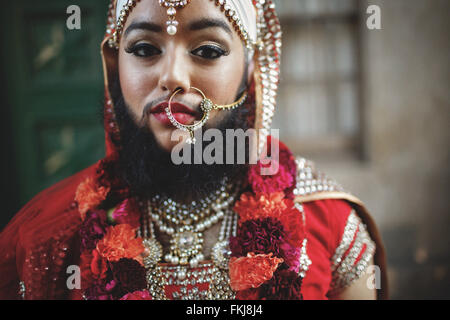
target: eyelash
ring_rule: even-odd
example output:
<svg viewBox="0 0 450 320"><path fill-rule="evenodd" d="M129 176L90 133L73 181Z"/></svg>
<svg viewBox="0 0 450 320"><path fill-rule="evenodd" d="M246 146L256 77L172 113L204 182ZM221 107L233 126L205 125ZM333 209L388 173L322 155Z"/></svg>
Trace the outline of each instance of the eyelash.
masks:
<svg viewBox="0 0 450 320"><path fill-rule="evenodd" d="M222 49L217 46L211 45L204 45L190 52L195 55L201 58L208 60L213 60L218 59L223 56L228 56L229 52ZM126 52L140 58L150 58L157 54L161 54L161 51L154 46L146 43L139 44L133 45L125 49L125 53ZM198 53L203 50L206 50L209 54L198 55Z"/></svg>
<svg viewBox="0 0 450 320"><path fill-rule="evenodd" d="M192 51L193 55L196 51L198 54L198 52L206 49L210 54L212 53L217 55L215 57L211 57L201 56L202 58L210 60L214 60L219 58L223 56L226 56L230 53L216 46L212 45L204 45Z"/></svg>
<svg viewBox="0 0 450 320"><path fill-rule="evenodd" d="M143 58L150 57L156 54L160 54L162 52L154 46L146 43L139 43L141 44L137 44L130 46L131 47L125 49L125 52L135 55L136 57ZM143 53L139 53L139 51L144 51ZM152 51L151 53L147 52L151 50Z"/></svg>

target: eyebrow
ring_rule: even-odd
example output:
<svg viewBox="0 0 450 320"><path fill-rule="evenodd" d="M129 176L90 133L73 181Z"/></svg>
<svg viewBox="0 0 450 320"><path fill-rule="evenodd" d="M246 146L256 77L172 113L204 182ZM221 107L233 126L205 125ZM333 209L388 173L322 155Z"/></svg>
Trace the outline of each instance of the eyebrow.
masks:
<svg viewBox="0 0 450 320"><path fill-rule="evenodd" d="M124 33L124 37L125 37L130 33L135 30L146 30L158 33L162 32L162 28L158 25L154 23L150 22L138 21L139 22L134 22L130 24L128 28L126 29Z"/></svg>
<svg viewBox="0 0 450 320"><path fill-rule="evenodd" d="M204 19L197 20L189 24L188 29L192 31L197 31L206 29L211 28L220 28L231 36L233 35L233 33L229 26L222 20L218 19L206 18L202 18ZM132 22L124 32L124 37L125 37L134 30L145 30L157 33L161 33L163 30L163 28L157 24L151 22L145 21L138 21L136 22Z"/></svg>
<svg viewBox="0 0 450 320"><path fill-rule="evenodd" d="M205 29L210 28L221 28L231 36L233 35L232 31L228 25L223 20L217 19L208 18L205 18L198 20L191 23L188 28L192 31L196 31Z"/></svg>

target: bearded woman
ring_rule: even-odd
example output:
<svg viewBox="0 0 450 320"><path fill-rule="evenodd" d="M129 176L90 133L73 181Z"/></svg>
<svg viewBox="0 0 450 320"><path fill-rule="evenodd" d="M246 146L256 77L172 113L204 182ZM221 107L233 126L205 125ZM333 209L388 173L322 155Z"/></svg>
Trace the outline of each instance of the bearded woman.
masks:
<svg viewBox="0 0 450 320"><path fill-rule="evenodd" d="M347 192L336 182L317 170L311 161L293 155L287 146L270 134L280 74L282 35L274 4L268 0L112 0L109 7L106 35L101 45L105 86L104 122L107 155L99 162L43 191L22 208L0 235L0 297L4 299L87 299L91 300L224 299L264 299L287 300L316 299L382 299L387 297L385 254L376 225L361 201ZM252 149L247 140L242 149L248 152L245 163L225 161L205 164L175 164L172 160L173 150L181 141L184 152L209 145L209 141L196 139L196 133L212 130L225 134L229 130L255 130L257 139ZM222 152L215 154L226 159L240 147L227 148L233 141L225 140ZM268 158L276 169L267 174ZM180 139L172 139L176 131Z"/></svg>

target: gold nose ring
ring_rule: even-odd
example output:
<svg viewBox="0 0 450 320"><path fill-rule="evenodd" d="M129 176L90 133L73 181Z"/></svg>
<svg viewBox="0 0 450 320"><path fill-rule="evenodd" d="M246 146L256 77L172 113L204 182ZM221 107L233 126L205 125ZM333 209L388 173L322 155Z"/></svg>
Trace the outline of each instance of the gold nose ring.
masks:
<svg viewBox="0 0 450 320"><path fill-rule="evenodd" d="M212 104L211 100L207 99L203 92L197 88L191 86L190 89L194 89L202 95L203 99L201 103L201 107L203 114L201 120L191 125L186 125L179 122L175 119L172 113L171 108L171 104L173 99L175 95L184 90L183 89L179 89L174 92L169 99L168 106L165 110L168 117L171 123L176 127L181 130L189 132L190 136L186 141L189 144L193 144L197 141L194 136L194 131L198 130L205 124L209 117L209 112L212 108Z"/></svg>
<svg viewBox="0 0 450 320"><path fill-rule="evenodd" d="M172 113L171 109L171 105L173 98L180 92L184 89L178 89L171 95L169 99L168 106L165 110L169 120L175 127L179 129L190 133L190 137L185 141L189 144L195 144L196 140L194 136L194 132L202 127L206 122L209 118L209 112L212 110L231 110L236 108L242 105L245 101L247 97L247 92L244 92L237 102L227 105L216 105L209 99L206 96L201 90L195 87L191 87L188 89L192 89L198 92L203 98L200 104L200 107L203 112L202 118L197 122L191 125L186 125L181 123L176 120Z"/></svg>

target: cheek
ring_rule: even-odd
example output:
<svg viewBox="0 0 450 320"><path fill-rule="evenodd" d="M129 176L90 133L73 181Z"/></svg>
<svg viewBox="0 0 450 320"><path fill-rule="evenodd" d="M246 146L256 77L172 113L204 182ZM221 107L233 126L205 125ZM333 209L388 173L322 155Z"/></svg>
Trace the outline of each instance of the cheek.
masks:
<svg viewBox="0 0 450 320"><path fill-rule="evenodd" d="M242 81L244 70L244 60L241 55L236 55L236 57L229 57L230 59L225 63L221 64L219 68L214 71L214 73L211 73L210 80L206 82L208 89L209 95L208 97L214 101L214 103L221 105L228 104L235 102L236 97ZM222 111L214 110L210 112L210 118L209 125L214 126L216 125L225 118L229 111Z"/></svg>
<svg viewBox="0 0 450 320"><path fill-rule="evenodd" d="M125 100L135 115L140 115L144 106L146 98L149 92L149 88L152 88L156 86L155 81L148 72L144 72L145 68L140 68L134 60L125 53L121 53L119 56L119 76L121 88Z"/></svg>
<svg viewBox="0 0 450 320"><path fill-rule="evenodd" d="M243 60L239 59L241 57L238 56L234 57L230 57L229 61L221 66L220 71L214 75L215 82L215 86L212 92L215 97L216 103L221 104L228 104L234 102L238 90L241 84L243 73Z"/></svg>

